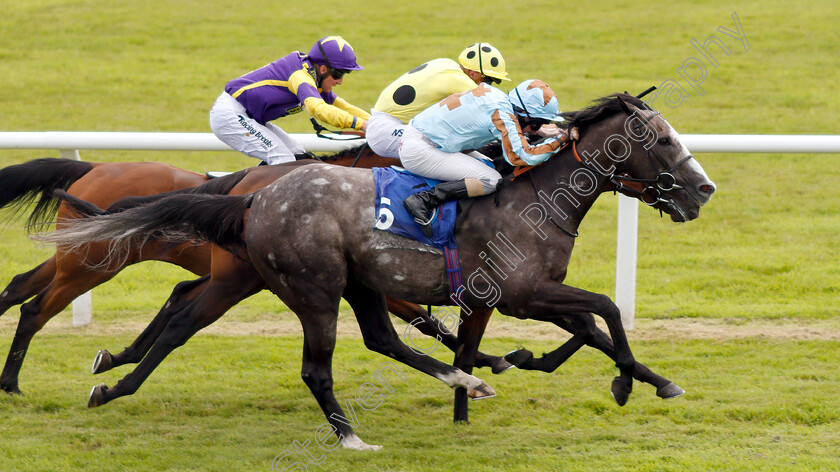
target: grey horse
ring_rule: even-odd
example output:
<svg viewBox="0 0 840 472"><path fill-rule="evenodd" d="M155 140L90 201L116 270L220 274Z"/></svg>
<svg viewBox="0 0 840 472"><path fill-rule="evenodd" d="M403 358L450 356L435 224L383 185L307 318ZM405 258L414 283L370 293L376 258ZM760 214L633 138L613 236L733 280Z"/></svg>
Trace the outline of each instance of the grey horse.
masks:
<svg viewBox="0 0 840 472"><path fill-rule="evenodd" d="M614 346L618 372L610 391L621 406L628 400L637 366L621 323L619 310L607 296L563 284L579 224L600 193L618 190L668 214L675 223L695 219L717 189L665 119L633 96L617 94L573 115L570 125L580 128L580 140L504 186L496 194L472 200L456 232L465 285L450 288L441 251L382 231L373 231L375 191L371 171L316 164L299 168L260 191L245 196L177 195L119 213L77 220L43 239L69 245L101 240L130 243L158 231L174 239L194 237L216 243L248 258L276 295L299 317L304 329L303 377L344 447L372 449L353 433L332 391L331 365L339 300L350 295L367 346L442 380L449 386L464 388L471 399L494 395L493 390L468 373L486 322L469 314L490 312L484 308L495 307L504 315L546 321L562 326L591 319L593 314L604 318ZM459 305L467 316L459 328L456 368L414 351L400 341L387 316L384 295L422 304ZM564 344L554 356L538 359L516 352L510 357L522 367L551 370L587 342L591 332L582 331ZM671 383L663 397L679 395L683 391Z"/></svg>

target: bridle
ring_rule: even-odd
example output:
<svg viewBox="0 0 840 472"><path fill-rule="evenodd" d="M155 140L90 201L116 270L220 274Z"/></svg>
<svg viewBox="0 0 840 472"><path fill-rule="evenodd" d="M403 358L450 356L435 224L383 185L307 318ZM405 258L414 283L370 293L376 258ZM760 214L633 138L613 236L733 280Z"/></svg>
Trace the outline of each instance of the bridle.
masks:
<svg viewBox="0 0 840 472"><path fill-rule="evenodd" d="M668 192L684 188L673 174L678 168L694 157L690 153L669 167L659 154L653 150L653 146L644 150L652 168L658 173L654 178L639 178L633 177L626 173L622 173L615 167L610 175L601 170L595 169L581 158L576 148L577 141L573 140L557 149L555 156L571 144L572 153L577 162L585 169L595 175L602 175L613 185L614 190L635 198L652 207L661 204L674 210L680 211L672 199L666 198ZM633 126L636 136L643 136L641 129L662 113L649 108L645 108L652 113L645 118L640 116L636 116L636 122ZM521 166L514 169L512 180L525 173L529 173L530 181L535 190L539 195L540 190L529 171L535 166ZM578 232L564 227L552 218L549 211L547 219L563 232L573 237L578 237ZM622 109L630 116L634 115L622 98L618 97L622 102ZM631 183L642 184L642 189L638 191ZM639 98L655 88L653 87L636 98ZM660 214L664 211L660 208Z"/></svg>
<svg viewBox="0 0 840 472"><path fill-rule="evenodd" d="M653 150L653 145L649 148L643 146L651 167L658 172L654 178L637 178L624 173L619 174L616 170L607 177L617 191L638 199L647 205L654 206L661 203L673 207L673 200L664 198L667 193L684 187L678 184L677 178L672 174L682 165L695 156L688 154L669 168L660 155ZM662 113L648 108L652 112L646 119L639 116L634 117L636 122L633 126L637 136L643 136L641 129ZM573 141L573 154L580 164L592 172L598 172L592 169L581 159L576 150L575 142ZM641 191L626 183L635 183L642 184ZM624 110L632 117L629 108Z"/></svg>

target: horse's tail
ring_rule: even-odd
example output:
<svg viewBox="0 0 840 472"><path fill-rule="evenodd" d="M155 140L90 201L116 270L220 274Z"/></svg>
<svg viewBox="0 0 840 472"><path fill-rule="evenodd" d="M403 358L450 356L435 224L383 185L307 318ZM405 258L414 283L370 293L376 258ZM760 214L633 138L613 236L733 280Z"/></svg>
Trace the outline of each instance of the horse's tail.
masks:
<svg viewBox="0 0 840 472"><path fill-rule="evenodd" d="M60 203L52 198L53 191L57 189L65 190L95 167L92 163L68 159L54 158L42 158L19 164L13 165L0 169L0 208L10 206L13 210L13 215L17 216L24 208L37 199L35 206L30 215L27 222L30 227L44 221L52 221Z"/></svg>
<svg viewBox="0 0 840 472"><path fill-rule="evenodd" d="M85 245L96 242L109 242L111 247L110 260L125 255L129 248L142 244L151 237L179 243L198 240L214 243L238 254L244 254L245 248L244 235L245 215L251 204L253 194L238 196L199 194L179 194L165 197L153 202L111 214L99 213L95 206L85 210L83 205L72 205L75 210L85 214L95 214L89 217L61 221L61 227L54 232L35 235L32 239L56 243L74 251Z"/></svg>
<svg viewBox="0 0 840 472"><path fill-rule="evenodd" d="M246 175L249 169L246 169L221 177L214 178L199 186L167 192L159 194L147 196L129 197L118 201L109 206L106 213L117 213L133 207L144 205L157 201L172 195L197 194L227 195Z"/></svg>

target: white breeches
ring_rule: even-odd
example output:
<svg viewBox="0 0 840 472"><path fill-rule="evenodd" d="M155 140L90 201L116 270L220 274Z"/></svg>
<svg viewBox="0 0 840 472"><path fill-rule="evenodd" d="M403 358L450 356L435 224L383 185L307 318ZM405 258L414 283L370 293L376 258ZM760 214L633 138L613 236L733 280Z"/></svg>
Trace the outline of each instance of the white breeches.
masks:
<svg viewBox="0 0 840 472"><path fill-rule="evenodd" d="M466 154L458 152L454 153L445 152L423 134L407 124L400 145L399 156L403 167L410 172L426 177L446 181L469 179L477 179L481 182L485 195L494 192L502 177L494 168L482 162L491 162L487 157L475 151Z"/></svg>
<svg viewBox="0 0 840 472"><path fill-rule="evenodd" d="M272 123L268 123L264 126L249 117L244 107L229 94L224 91L215 102L210 112L210 127L217 138L234 149L247 155L261 160L271 165L294 161L296 154L305 153L305 149L284 131Z"/></svg>
<svg viewBox="0 0 840 472"><path fill-rule="evenodd" d="M392 158L399 158L399 146L401 138L407 125L402 123L399 119L387 113L376 111L372 111L370 120L368 122L365 135L368 144L373 151L380 156Z"/></svg>

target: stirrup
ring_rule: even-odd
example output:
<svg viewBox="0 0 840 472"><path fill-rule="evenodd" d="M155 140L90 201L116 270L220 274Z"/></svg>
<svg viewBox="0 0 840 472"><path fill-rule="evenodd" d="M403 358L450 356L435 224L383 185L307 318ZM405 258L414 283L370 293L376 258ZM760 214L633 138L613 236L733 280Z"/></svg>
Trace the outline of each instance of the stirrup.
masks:
<svg viewBox="0 0 840 472"><path fill-rule="evenodd" d="M428 221L423 222L421 219L415 217L414 221L419 224L421 229L423 233L427 238L432 239L434 235L432 224L431 224L435 217L437 213L437 208L435 208L432 213Z"/></svg>
<svg viewBox="0 0 840 472"><path fill-rule="evenodd" d="M424 222L424 221L417 217L414 217L413 220L420 225L426 227L426 226L430 226L435 217L437 213L437 208L434 208L428 220Z"/></svg>

